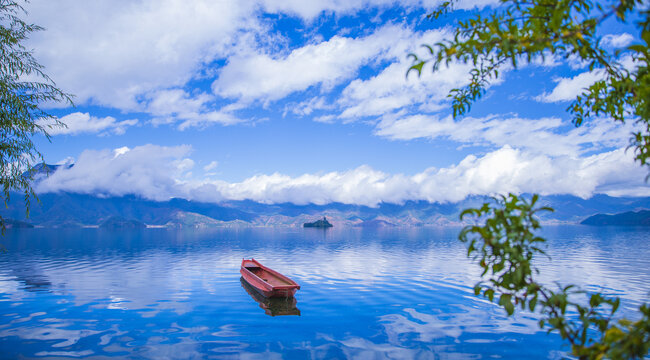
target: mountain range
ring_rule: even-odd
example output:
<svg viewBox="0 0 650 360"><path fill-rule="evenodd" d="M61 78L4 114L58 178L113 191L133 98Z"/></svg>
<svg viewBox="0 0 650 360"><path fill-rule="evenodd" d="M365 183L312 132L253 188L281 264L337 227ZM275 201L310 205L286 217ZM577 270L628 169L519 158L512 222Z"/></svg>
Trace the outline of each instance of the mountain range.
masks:
<svg viewBox="0 0 650 360"><path fill-rule="evenodd" d="M118 217L126 221L135 220L154 227L193 228L212 227L279 226L301 226L305 223L321 219L324 215L336 227L346 226L379 227L432 225L436 226L459 225L458 215L465 208L478 206L490 198L483 196L474 196L457 203L432 203L424 201L408 201L402 204L381 203L376 207L335 203L324 205L298 205L290 203L266 204L250 201L227 201L216 204L174 198L167 201L152 201L135 196L113 197L103 197L86 194L66 193L47 193L39 195L40 204L32 201L29 218L25 218L25 204L19 193L12 196L9 206L0 210L2 218L22 221L41 227L69 227L98 226L112 217ZM636 198L597 195L587 200L568 195L552 195L541 198L541 204L555 208L555 212L542 214L541 219L544 223L578 223L595 214L614 214L622 212L650 209L650 197Z"/></svg>
<svg viewBox="0 0 650 360"><path fill-rule="evenodd" d="M632 211L612 215L602 214L593 215L581 222L581 224L599 226L650 226L650 210L641 210L636 212Z"/></svg>

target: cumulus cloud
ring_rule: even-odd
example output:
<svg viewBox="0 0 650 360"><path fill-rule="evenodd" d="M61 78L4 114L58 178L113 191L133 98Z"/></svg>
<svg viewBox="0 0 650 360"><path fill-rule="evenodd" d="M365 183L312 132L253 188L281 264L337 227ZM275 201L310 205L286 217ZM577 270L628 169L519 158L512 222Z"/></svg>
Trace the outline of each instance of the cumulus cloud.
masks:
<svg viewBox="0 0 650 360"><path fill-rule="evenodd" d="M423 42L431 43L440 39L440 31L434 30L423 34L403 25L388 24L366 35L355 37L336 35L324 41L310 43L290 51L276 43L287 40L280 35L272 33L261 14L265 12L294 15L308 22L325 13L341 16L363 10L397 5L409 9L431 8L439 4L439 0L398 2L391 0L317 1L310 2L298 1L274 2L262 0L220 1L197 0L189 3L178 0L97 1L87 2L34 0L28 6L30 21L43 25L48 30L34 34L29 45L60 87L75 95L77 104L91 104L151 114L153 124L179 123L178 128L200 127L215 123L229 125L245 121L234 113L243 106L236 102L256 100L273 101L316 86L326 93L334 86L354 78L364 64L384 68L386 62L400 64L391 66L374 80L351 84L339 103L347 118L377 113L385 109L395 109L410 103L427 102L422 99L408 100L409 90L424 97L431 94L428 90L439 90L437 79L410 82L407 86L392 83L389 78L394 75L403 81L404 56ZM192 80L211 82L214 94L190 90ZM459 8L482 7L495 1L489 0L468 0L458 3ZM235 99L236 104L224 107L217 97ZM332 109L332 104L319 104L320 109ZM308 116L312 108L306 107L303 113ZM220 68L215 63L225 61L226 65ZM373 94L367 89L378 86ZM446 72L447 79L454 74Z"/></svg>
<svg viewBox="0 0 650 360"><path fill-rule="evenodd" d="M544 93L534 98L539 102L558 102L574 100L579 95L583 93L590 86L596 82L606 78L606 73L602 69L598 69L588 72L584 72L573 77L567 78L561 77L554 80L557 84L555 88L549 93ZM638 66L635 60L630 56L624 56L619 61L623 68L629 71L633 71ZM581 67L578 60L574 59L573 66L577 68ZM582 66L586 65L583 62Z"/></svg>
<svg viewBox="0 0 650 360"><path fill-rule="evenodd" d="M381 202L400 203L406 200L425 200L433 202L459 201L470 195L488 195L510 192L532 192L544 194L571 194L586 198L597 192L637 195L649 195L650 191L643 183L644 170L634 163L633 156L622 149L582 158L564 156L554 157L533 154L505 146L481 157L470 155L456 165L447 168L427 170L412 176L384 173L365 166L343 172L333 172L320 175L308 174L293 178L282 174L263 175L252 177L240 183L210 182L190 192L195 197L204 198L217 193L217 199L249 199L266 203L290 202L301 204L311 203L322 204L337 202L374 206Z"/></svg>
<svg viewBox="0 0 650 360"><path fill-rule="evenodd" d="M323 114L312 116L313 121L332 122L337 120L349 122L403 110L426 113L439 111L448 102L447 95L451 89L461 87L469 83L470 65L453 62L437 71L425 70L419 78L414 73L406 79L406 71L411 63L407 56L411 52L420 50L423 57L428 56L418 45L437 43L453 35L446 28L421 32L416 32L409 28L393 25L389 25L364 38L352 39L340 38L340 49L330 51L332 41L304 47L296 50L286 57L275 61L272 67L238 61L236 66L240 71L227 75L238 90L220 87L215 89L246 99L246 90L251 97L272 100L283 97L294 91L304 90L312 86L320 85L323 93L333 84L341 83L345 86L330 104L321 95L291 106L290 112L300 116L311 116L314 110L323 110ZM354 78L360 66L369 62L377 65L377 74L366 78ZM312 57L328 64L324 66L318 66L316 70L309 70L314 77L304 76L296 64L314 64ZM269 81L269 86L254 90L254 95L249 92L255 81ZM295 80L287 80L295 72L302 74ZM503 76L491 84L496 85L502 82ZM244 83L238 81L250 75ZM259 68L259 73L249 70ZM510 69L507 65L501 73ZM268 59L268 54L262 57Z"/></svg>
<svg viewBox="0 0 650 360"><path fill-rule="evenodd" d="M294 177L278 173L254 176L241 182L231 183L219 180L199 180L186 177L195 164L189 157L190 146L168 147L146 145L131 149L84 151L73 168L59 170L36 186L38 192L65 191L119 196L133 194L156 200L164 200L175 197L211 202L218 202L226 199L239 200L247 199L268 203L292 202L298 204L314 203L321 204L336 202L374 206L381 202L400 203L407 200L425 200L433 202L458 201L470 195L485 195L509 192L532 192L544 194L571 194L587 198L597 192L618 195L650 195L650 188L643 182L645 171L634 162L632 153L619 149L585 157L567 156L550 156L513 148L507 145L481 156L469 155L457 164L441 169L430 168L414 175L390 174L364 166L346 171L321 174L306 174Z"/></svg>
<svg viewBox="0 0 650 360"><path fill-rule="evenodd" d="M121 196L129 194L136 194L154 200L167 200L171 196L176 196L180 195L179 179L183 178L186 172L191 169L194 163L188 156L191 151L191 146L166 147L153 145L144 145L131 149L124 147L113 150L87 150L81 153L72 168L62 168L36 185L37 192L50 192L65 191L103 195Z"/></svg>
<svg viewBox="0 0 650 360"><path fill-rule="evenodd" d="M212 95L204 93L201 93L193 97L182 89L176 88L157 91L147 94L148 101L146 107L147 111L154 116L158 117L169 116L176 116L185 117L189 114L197 113L204 109L206 104L214 99Z"/></svg>
<svg viewBox="0 0 650 360"><path fill-rule="evenodd" d="M35 49L35 55L46 67L49 74L55 77L58 86L74 94L78 103L92 102L125 110L139 110L138 97L151 91L184 85L201 71L204 65L217 58L223 58L231 52L235 38L240 32L255 32L259 24L253 14L257 6L251 1L217 1L200 0L189 2L178 0L103 0L84 2L69 0L53 2L46 0L34 0L28 6L30 20L48 29L32 36L29 46Z"/></svg>
<svg viewBox="0 0 650 360"><path fill-rule="evenodd" d="M292 103L286 106L284 112L285 116L287 111L300 116L306 116L311 115L314 111L321 110L330 110L334 108L333 105L327 103L326 99L322 97L313 97L313 98L297 103Z"/></svg>
<svg viewBox="0 0 650 360"><path fill-rule="evenodd" d="M620 48L626 46L632 42L634 38L631 34L625 33L619 34L611 34L605 35L602 39L602 44L605 46L609 46L615 48Z"/></svg>
<svg viewBox="0 0 650 360"><path fill-rule="evenodd" d="M243 1L218 1L199 0L188 3L180 0L97 1L87 2L34 0L28 6L30 20L45 27L47 31L36 33L31 37L29 46L35 49L35 55L55 78L59 87L74 94L78 103L92 103L131 111L160 110L155 101L143 109L140 98L160 96L157 92L183 87L192 79L202 76L215 60L227 59L228 63L214 85L217 93L232 97L246 96L257 97L265 95L274 98L317 84L332 84L350 76L371 58L380 59L396 42L412 35L409 31L390 25L368 36L356 39L336 36L325 42L304 46L285 56L267 53L260 44L259 34L268 39L268 30L260 16L262 12L290 14L308 20L325 12L334 12L338 15L353 13L369 7L379 7L398 4L391 0L336 2L323 1L307 2L301 1L279 2L247 0ZM413 1L400 5L414 7L431 7L440 1L431 2ZM461 7L481 6L494 1L462 1ZM205 99L205 94L200 94L190 101L199 102ZM242 77L243 85L236 84L237 77Z"/></svg>
<svg viewBox="0 0 650 360"><path fill-rule="evenodd" d="M576 127L558 118L553 117L536 119L528 119L515 116L504 116L492 115L481 118L466 117L456 122L451 116L440 118L436 116L391 114L383 117L376 127L374 134L394 140L410 140L418 138L449 139L466 145L493 146L501 147L507 145L552 156L563 155L575 156L586 152L625 146L634 128L634 124L617 122L607 119L597 119L587 122L580 127Z"/></svg>
<svg viewBox="0 0 650 360"><path fill-rule="evenodd" d="M451 89L466 85L469 81L468 72L471 66L451 63L448 67L434 73L430 71L424 71L418 80L413 76L405 80L405 74L409 64L404 60L393 63L381 71L378 75L366 80L357 79L351 82L343 91L337 102L341 110L339 118L348 121L369 116L377 116L401 109L416 105L422 110L426 112L438 110L446 100L446 96ZM440 36L442 32L435 32L436 37Z"/></svg>
<svg viewBox="0 0 650 360"><path fill-rule="evenodd" d="M179 123L178 130L184 130L190 127L202 127L210 124L233 125L244 121L225 108L218 110L211 110L210 103L214 101L215 97L211 94L201 93L193 96L182 89L175 88L157 91L147 94L145 108L147 112L154 117L151 121L154 125L175 123Z"/></svg>
<svg viewBox="0 0 650 360"><path fill-rule="evenodd" d="M123 134L128 127L136 125L138 121L134 119L129 120L119 121L110 116L104 117L98 117L92 116L88 113L75 112L64 116L59 119L67 127L53 127L47 130L50 135L76 135L86 133L113 133L119 135ZM50 122L41 120L38 124L48 126Z"/></svg>
<svg viewBox="0 0 650 360"><path fill-rule="evenodd" d="M230 58L228 64L221 69L218 79L213 83L213 91L221 96L240 99L247 101L255 100L270 101L280 99L296 91L301 91L313 86L321 86L327 89L355 76L360 66L370 63L377 63L386 59L392 59L406 54L403 43L411 44L413 32L405 27L394 25L387 25L364 37L352 38L337 35L326 41L306 45L283 56L275 56L265 53L244 53Z"/></svg>
<svg viewBox="0 0 650 360"><path fill-rule="evenodd" d="M557 102L574 100L579 95L586 91L584 90L596 82L605 78L605 74L601 71L594 71L592 72L585 72L571 78L561 78L555 79L556 87L549 93L545 93L536 97L536 100L543 102Z"/></svg>
<svg viewBox="0 0 650 360"><path fill-rule="evenodd" d="M219 77L213 84L213 89L216 94L246 103L257 100L267 103L313 87L320 88L322 93L328 93L334 85L345 84L344 88L332 103L328 103L322 95L288 106L286 110L300 116L311 116L315 110L322 110L328 114L312 117L317 121L331 122L336 119L348 122L367 117L371 117L406 108L428 112L439 110L446 101L446 96L451 89L465 85L469 82L469 65L453 63L437 72L425 71L419 79L414 76L404 79L410 63L406 55L424 43L436 43L452 35L445 29L437 29L419 33L407 27L396 25L387 25L367 36L355 38L335 36L327 41L305 45L285 55L276 56L266 53L243 53L237 57L233 57L221 71ZM364 79L356 78L362 65L377 66L377 75Z"/></svg>
<svg viewBox="0 0 650 360"><path fill-rule="evenodd" d="M203 170L206 171L210 171L216 169L218 165L218 162L216 161L212 161L207 165L203 167Z"/></svg>

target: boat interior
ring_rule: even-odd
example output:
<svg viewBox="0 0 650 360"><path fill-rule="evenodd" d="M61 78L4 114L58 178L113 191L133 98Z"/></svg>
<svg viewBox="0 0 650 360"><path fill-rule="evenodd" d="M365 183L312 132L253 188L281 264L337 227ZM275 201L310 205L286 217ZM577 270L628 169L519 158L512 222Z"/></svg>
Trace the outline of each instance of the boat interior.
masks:
<svg viewBox="0 0 650 360"><path fill-rule="evenodd" d="M254 266L245 266L247 270L251 271L254 274L266 282L273 286L279 286L292 285L291 283L260 267Z"/></svg>

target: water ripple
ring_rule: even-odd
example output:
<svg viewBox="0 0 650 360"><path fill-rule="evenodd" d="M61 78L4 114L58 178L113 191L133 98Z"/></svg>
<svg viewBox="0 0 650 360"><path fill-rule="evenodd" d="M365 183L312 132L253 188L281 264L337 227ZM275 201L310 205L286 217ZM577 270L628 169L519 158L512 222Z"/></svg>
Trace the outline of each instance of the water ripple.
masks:
<svg viewBox="0 0 650 360"><path fill-rule="evenodd" d="M66 357L203 358L461 358L474 359L492 357L560 358L567 349L557 336L548 336L538 330L536 315L524 312L510 318L497 306L474 296L472 288L480 273L466 258L466 250L456 239L457 229L438 229L380 230L344 229L322 232L305 229L262 229L187 231L153 230L126 234L85 229L56 232L43 229L8 233L5 243L10 253L0 255L0 353L10 357ZM622 309L629 315L650 293L650 244L647 231L597 231L582 226L546 229L552 260L538 260L542 281L552 285L555 281L576 283L590 291L599 291L623 297ZM302 284L295 304L279 310L250 295L239 281L239 266L242 258L254 257ZM269 313L295 315L270 317Z"/></svg>

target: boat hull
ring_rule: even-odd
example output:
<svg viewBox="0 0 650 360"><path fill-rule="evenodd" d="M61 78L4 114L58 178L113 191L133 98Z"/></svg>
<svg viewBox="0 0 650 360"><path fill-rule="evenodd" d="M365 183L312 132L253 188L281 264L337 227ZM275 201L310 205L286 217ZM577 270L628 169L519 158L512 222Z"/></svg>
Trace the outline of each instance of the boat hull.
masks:
<svg viewBox="0 0 650 360"><path fill-rule="evenodd" d="M285 276L263 265L254 259L243 259L240 270L243 279L257 291L265 297L272 298L289 298L294 296L296 292L300 287L296 282Z"/></svg>

